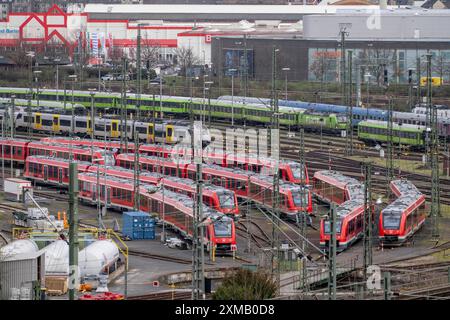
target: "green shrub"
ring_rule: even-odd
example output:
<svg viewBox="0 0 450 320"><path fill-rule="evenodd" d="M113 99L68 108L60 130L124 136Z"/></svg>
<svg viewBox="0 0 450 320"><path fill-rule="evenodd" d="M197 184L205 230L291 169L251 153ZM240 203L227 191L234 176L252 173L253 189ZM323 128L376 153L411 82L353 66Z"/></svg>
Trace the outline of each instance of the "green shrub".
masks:
<svg viewBox="0 0 450 320"><path fill-rule="evenodd" d="M270 275L263 272L254 272L244 269L240 269L232 275L225 278L220 286L213 295L213 300L260 300L273 298L275 296L277 289L275 282L272 280Z"/></svg>

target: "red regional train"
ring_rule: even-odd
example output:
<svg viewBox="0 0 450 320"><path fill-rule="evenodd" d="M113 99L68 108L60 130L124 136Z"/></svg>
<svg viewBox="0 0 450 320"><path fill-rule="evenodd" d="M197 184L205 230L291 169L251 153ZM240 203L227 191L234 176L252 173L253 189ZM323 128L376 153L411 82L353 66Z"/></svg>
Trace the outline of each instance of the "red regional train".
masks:
<svg viewBox="0 0 450 320"><path fill-rule="evenodd" d="M258 157L250 155L229 154L218 152L209 152L206 150L203 156L206 163L214 163L224 167L235 168L239 168L259 173L275 168L275 163L274 159L267 157ZM144 144L139 147L139 152L147 155L167 158L170 157L174 158L182 156L185 154L192 155L192 149L188 147L182 147L178 145L174 146L157 144ZM300 163L293 161L280 160L278 164L281 178L286 181L298 184L309 184L309 179L307 167L302 170ZM41 141L84 146L89 146L93 145L99 148L122 150L120 142L113 142L98 140L92 141L88 139L77 139L73 140L64 138L43 138ZM135 147L133 143L128 143L128 152L133 153Z"/></svg>
<svg viewBox="0 0 450 320"><path fill-rule="evenodd" d="M213 185L220 186L232 191L238 196L244 198L249 198L258 203L265 206L270 206L268 203L269 199L273 193L273 182L268 182L266 177L258 174L237 168L226 168L216 165L210 165L204 164L202 167L202 175L203 180ZM312 207L311 192L306 188L284 181L280 181L281 207L280 205L281 212L289 216L295 213L302 212L312 213ZM180 163L176 163L168 159L141 155L139 159L141 169L177 177L188 178L194 180L196 179L196 165ZM134 166L134 155L130 154L119 154L116 159L117 165L131 170ZM258 198L253 199L256 193L251 194L250 187L253 184L254 189L259 188L264 195L264 199ZM301 199L303 193L303 207L299 206Z"/></svg>
<svg viewBox="0 0 450 320"><path fill-rule="evenodd" d="M29 156L26 161L24 177L40 182L67 187L69 183L68 169L69 169L70 160L45 156ZM220 212L238 217L239 213L239 209L237 199L235 193L227 189L215 186L207 185L203 187L203 199L204 203ZM150 172L140 172L140 181L147 184L162 184L167 189L193 197L196 191L195 182L189 179L185 179L167 176L163 177L158 174ZM109 166L106 170L106 175L127 179L133 179L134 175L134 171L115 166ZM97 172L98 169L102 176L105 172L104 166L93 165L89 162L77 161L78 165L78 170L80 173L89 172Z"/></svg>
<svg viewBox="0 0 450 320"><path fill-rule="evenodd" d="M70 160L68 159L55 158L46 156L27 156L24 173L24 177L40 182L62 186L68 186L69 182L69 168ZM78 172L86 172L91 164L92 163L81 161L76 161L78 165Z"/></svg>
<svg viewBox="0 0 450 320"><path fill-rule="evenodd" d="M381 211L379 219L379 240L383 245L392 246L401 245L409 238L415 234L422 226L426 219L426 212L425 197L409 180L395 180L390 183L391 190L398 198Z"/></svg>
<svg viewBox="0 0 450 320"><path fill-rule="evenodd" d="M41 155L53 156L54 157L69 159L72 152L74 160L85 161L91 162L93 157L95 161L99 161L102 165L105 160L108 165L114 165L116 152L107 151L96 148L91 153L91 147L73 146L62 144L43 142L35 141L37 142L32 142L25 140L13 139L15 140L7 139L0 139L0 153L3 159L7 161L12 161L18 164L23 164L28 156Z"/></svg>
<svg viewBox="0 0 450 320"><path fill-rule="evenodd" d="M140 210L153 213L161 220L170 225L188 239L192 239L193 231L193 209L195 206L193 200L187 196L173 192L169 190L164 190L164 193L156 187L144 184L140 186ZM133 209L134 199L134 184L129 180L108 176L99 180L101 194L97 195L97 173L79 173L79 196L83 201L94 204L98 202L98 195L102 203L120 210L129 209ZM209 251L213 246L219 252L233 252L237 250L234 220L223 214L204 205L202 206L203 216L207 216L210 223L206 223L205 242Z"/></svg>
<svg viewBox="0 0 450 320"><path fill-rule="evenodd" d="M202 189L203 202L210 207L222 213L237 216L239 215L239 210L237 198L234 192L218 186L204 185ZM145 171L141 171L139 175L141 183L156 185L158 184L164 186L165 189L187 195L192 198L196 195L196 185L194 180L168 176L162 176L157 173ZM106 175L133 180L135 171L116 166L106 168ZM87 170L90 172L97 172L98 168L102 175L105 173L104 167L90 166Z"/></svg>
<svg viewBox="0 0 450 320"><path fill-rule="evenodd" d="M363 184L353 178L345 176L338 172L325 170L315 172L313 180L314 192L319 199L330 204L337 204L336 211L336 235L337 251L343 251L363 236L364 202L364 188ZM329 218L320 220L320 244L324 249L328 249L331 234Z"/></svg>
<svg viewBox="0 0 450 320"><path fill-rule="evenodd" d="M343 175L336 171L323 170L315 172L313 179L313 192L318 199L329 204L334 203L339 205L352 198L363 196L363 185L356 179Z"/></svg>

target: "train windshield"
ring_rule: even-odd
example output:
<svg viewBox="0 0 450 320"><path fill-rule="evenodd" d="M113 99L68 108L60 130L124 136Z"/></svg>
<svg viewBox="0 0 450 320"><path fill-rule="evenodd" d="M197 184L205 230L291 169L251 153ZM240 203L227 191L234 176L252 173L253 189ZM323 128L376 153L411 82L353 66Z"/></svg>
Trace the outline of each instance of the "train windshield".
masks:
<svg viewBox="0 0 450 320"><path fill-rule="evenodd" d="M214 222L214 229L215 237L218 238L222 238L231 237L232 235L232 221L230 217L224 216L223 215L221 219Z"/></svg>
<svg viewBox="0 0 450 320"><path fill-rule="evenodd" d="M290 165L293 175L294 179L304 179L304 170L302 170L302 168L301 164L297 163L299 164L292 164Z"/></svg>
<svg viewBox="0 0 450 320"><path fill-rule="evenodd" d="M324 224L324 232L327 234L331 234L330 221L326 220ZM341 219L336 219L336 232L337 234L341 233L341 229L342 221Z"/></svg>
<svg viewBox="0 0 450 320"><path fill-rule="evenodd" d="M231 192L222 192L224 193L219 193L218 195L221 208L232 209L235 207L235 201L234 203L235 198L233 193Z"/></svg>
<svg viewBox="0 0 450 320"><path fill-rule="evenodd" d="M109 152L105 152L103 151L101 152L103 159L104 157L105 165L110 166L114 166L115 164L115 159L113 154Z"/></svg>
<svg viewBox="0 0 450 320"><path fill-rule="evenodd" d="M307 207L308 203L308 193L305 189L305 191L297 190L299 191L293 191L292 194L293 200L296 207Z"/></svg>
<svg viewBox="0 0 450 320"><path fill-rule="evenodd" d="M387 230L398 230L400 227L401 216L392 212L387 211L383 211L382 216L383 214L383 228Z"/></svg>

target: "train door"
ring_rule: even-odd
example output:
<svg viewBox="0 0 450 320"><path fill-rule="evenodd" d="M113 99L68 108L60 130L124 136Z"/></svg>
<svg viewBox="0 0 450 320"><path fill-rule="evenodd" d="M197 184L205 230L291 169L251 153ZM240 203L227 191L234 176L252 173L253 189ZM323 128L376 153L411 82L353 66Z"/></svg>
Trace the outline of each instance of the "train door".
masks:
<svg viewBox="0 0 450 320"><path fill-rule="evenodd" d="M166 130L166 143L174 143L174 126L172 125L166 125L165 132Z"/></svg>
<svg viewBox="0 0 450 320"><path fill-rule="evenodd" d="M60 129L60 121L59 117L61 116L57 115L53 115L52 128L53 132L58 133L59 133Z"/></svg>
<svg viewBox="0 0 450 320"><path fill-rule="evenodd" d="M119 120L112 120L111 123L111 138L115 138L119 137Z"/></svg>
<svg viewBox="0 0 450 320"><path fill-rule="evenodd" d="M148 129L147 138L148 143L153 142L154 142L154 130L153 123L149 123L148 125Z"/></svg>
<svg viewBox="0 0 450 320"><path fill-rule="evenodd" d="M41 129L42 127L42 117L41 113L35 113L34 119L35 129Z"/></svg>
<svg viewBox="0 0 450 320"><path fill-rule="evenodd" d="M63 182L63 170L64 169L60 168L58 170L58 181L61 185Z"/></svg>
<svg viewBox="0 0 450 320"><path fill-rule="evenodd" d="M89 118L87 118L87 120L86 133L90 135L92 134L92 126L91 119Z"/></svg>
<svg viewBox="0 0 450 320"><path fill-rule="evenodd" d="M95 202L97 198L97 192L98 190L96 185L92 184L91 187L92 185L92 200Z"/></svg>
<svg viewBox="0 0 450 320"><path fill-rule="evenodd" d="M107 188L106 195L107 199L106 202L107 200L107 205L110 205L111 203L111 188Z"/></svg>
<svg viewBox="0 0 450 320"><path fill-rule="evenodd" d="M46 165L44 165L44 181L47 181L48 179L48 166Z"/></svg>

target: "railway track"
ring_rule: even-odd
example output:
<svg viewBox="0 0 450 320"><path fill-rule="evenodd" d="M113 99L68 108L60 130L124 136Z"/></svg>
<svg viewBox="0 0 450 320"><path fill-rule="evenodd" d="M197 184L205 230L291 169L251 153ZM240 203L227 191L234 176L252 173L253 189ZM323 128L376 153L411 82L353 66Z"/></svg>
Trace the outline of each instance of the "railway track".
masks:
<svg viewBox="0 0 450 320"><path fill-rule="evenodd" d="M151 259L163 261L176 263L189 265L192 264L192 260L191 260L169 256L157 254L142 252L133 250L129 250L128 253L129 255ZM205 264L209 265L213 265L215 264L209 262L205 262Z"/></svg>
<svg viewBox="0 0 450 320"><path fill-rule="evenodd" d="M171 291L168 291L158 292L141 295L131 296L126 299L128 300L190 300L192 296L192 295L191 291L186 291L175 290Z"/></svg>

